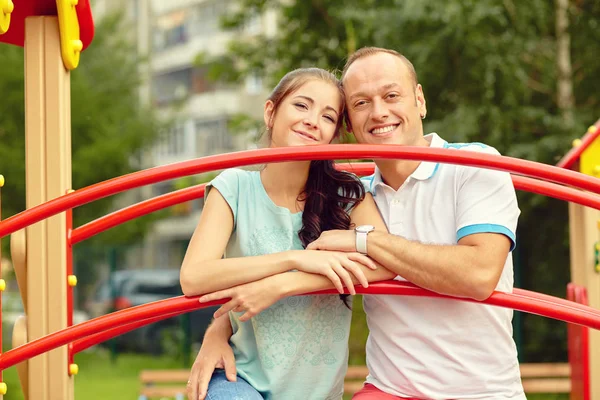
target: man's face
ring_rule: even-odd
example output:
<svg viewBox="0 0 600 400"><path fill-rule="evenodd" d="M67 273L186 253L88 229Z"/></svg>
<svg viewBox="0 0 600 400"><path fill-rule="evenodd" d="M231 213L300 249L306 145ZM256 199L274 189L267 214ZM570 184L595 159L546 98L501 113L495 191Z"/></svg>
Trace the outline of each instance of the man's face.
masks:
<svg viewBox="0 0 600 400"><path fill-rule="evenodd" d="M359 59L354 62L347 71L343 81L350 124L349 128L354 134L359 143L370 144L387 144L420 145L424 144L421 116L425 115L426 111L425 101L421 86L416 84L410 73L408 68L400 58L388 53L379 53Z"/></svg>

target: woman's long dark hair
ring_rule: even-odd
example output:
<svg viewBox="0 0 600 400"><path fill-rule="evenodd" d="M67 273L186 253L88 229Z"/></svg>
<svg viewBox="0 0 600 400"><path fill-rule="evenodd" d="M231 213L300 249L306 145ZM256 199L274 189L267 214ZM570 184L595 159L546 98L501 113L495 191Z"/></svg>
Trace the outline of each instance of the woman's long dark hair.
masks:
<svg viewBox="0 0 600 400"><path fill-rule="evenodd" d="M350 228L351 222L349 211L364 199L365 190L359 179L355 175L335 169L333 160L315 160L310 163L308 179L304 190L301 194L299 200L305 202L302 219L303 225L298 234L304 247L318 238L323 231L338 229L346 230ZM320 80L335 86L339 89L341 101L344 105L344 96L341 86L341 82L330 72L317 68L303 68L292 71L285 75L268 98L274 103L274 116L282 100L310 80ZM334 139L339 136L342 122L343 108L337 123ZM341 295L345 302L348 295Z"/></svg>

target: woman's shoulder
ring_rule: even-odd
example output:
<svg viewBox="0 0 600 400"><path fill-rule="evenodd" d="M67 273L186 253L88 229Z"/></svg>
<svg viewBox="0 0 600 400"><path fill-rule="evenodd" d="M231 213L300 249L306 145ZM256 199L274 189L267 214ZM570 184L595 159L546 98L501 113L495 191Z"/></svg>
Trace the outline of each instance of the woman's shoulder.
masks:
<svg viewBox="0 0 600 400"><path fill-rule="evenodd" d="M240 183L254 179L259 172L258 171L246 170L239 168L230 168L222 171L213 181L225 181L229 182L234 181Z"/></svg>

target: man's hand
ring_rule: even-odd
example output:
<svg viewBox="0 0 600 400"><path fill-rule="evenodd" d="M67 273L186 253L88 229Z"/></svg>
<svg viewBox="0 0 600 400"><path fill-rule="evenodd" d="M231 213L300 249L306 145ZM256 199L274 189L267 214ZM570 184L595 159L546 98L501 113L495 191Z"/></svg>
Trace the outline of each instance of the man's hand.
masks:
<svg viewBox="0 0 600 400"><path fill-rule="evenodd" d="M211 334L207 332L199 352L192 367L187 385L187 394L188 400L201 400L205 399L210 380L215 369L224 369L228 380L232 382L236 381L236 368L235 361L232 349L227 340L219 333ZM229 324L228 316L223 316L228 321L215 321L215 323L225 322Z"/></svg>
<svg viewBox="0 0 600 400"><path fill-rule="evenodd" d="M352 230L331 230L322 232L319 238L308 245L306 250L323 250L349 252L356 252L356 233Z"/></svg>
<svg viewBox="0 0 600 400"><path fill-rule="evenodd" d="M243 323L272 305L285 296L284 286L280 285L282 278L279 274L256 281L201 296L199 300L201 303L216 300L230 298L231 300L220 307L214 314L214 318L218 318L225 315L230 311L239 312L246 312L239 318Z"/></svg>

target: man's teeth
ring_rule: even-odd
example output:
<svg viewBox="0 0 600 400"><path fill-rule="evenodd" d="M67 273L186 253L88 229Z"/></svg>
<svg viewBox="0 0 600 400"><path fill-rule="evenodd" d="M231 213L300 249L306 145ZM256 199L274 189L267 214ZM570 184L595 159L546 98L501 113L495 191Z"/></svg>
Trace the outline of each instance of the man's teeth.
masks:
<svg viewBox="0 0 600 400"><path fill-rule="evenodd" d="M373 129L372 132L374 134L380 134L387 133L393 131L396 127L396 125L391 125L389 126L385 126L387 127Z"/></svg>

